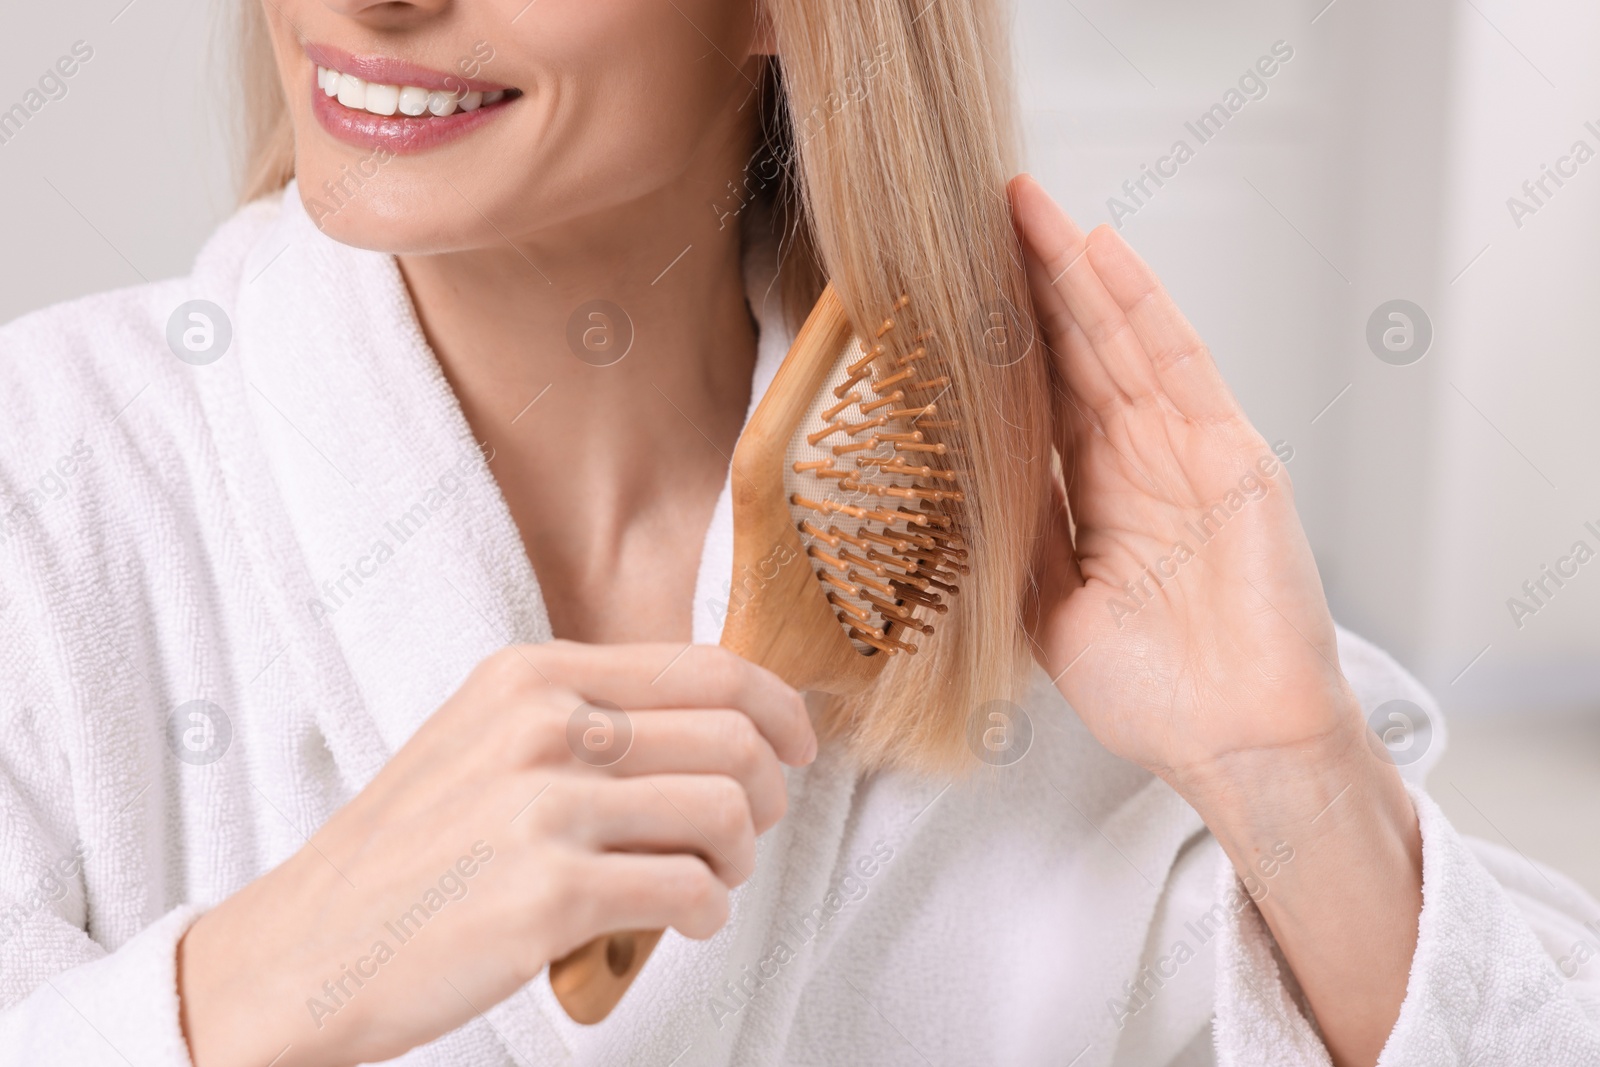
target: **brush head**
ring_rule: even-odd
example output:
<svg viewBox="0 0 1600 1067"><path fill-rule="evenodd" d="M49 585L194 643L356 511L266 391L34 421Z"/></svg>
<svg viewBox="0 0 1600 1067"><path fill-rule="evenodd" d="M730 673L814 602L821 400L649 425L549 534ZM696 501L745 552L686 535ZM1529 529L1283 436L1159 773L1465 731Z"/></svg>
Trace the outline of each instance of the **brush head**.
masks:
<svg viewBox="0 0 1600 1067"><path fill-rule="evenodd" d="M833 368L791 437L786 459L785 487L791 513L817 580L843 631L861 654L916 654L915 634L933 634L935 620L949 610L945 600L959 593L960 576L967 573L967 550L959 528L963 494L948 409L953 406L950 375L936 373L927 334L916 331L907 314L909 299L902 297L866 339L851 334L833 360Z"/></svg>
<svg viewBox="0 0 1600 1067"><path fill-rule="evenodd" d="M916 653L920 636L932 633L968 570L960 451L950 373L911 320L909 300L902 298L865 338L854 333L842 303L831 287L824 290L738 443L734 457L735 568L723 644L776 672L796 687L848 694L865 688L891 657Z"/></svg>

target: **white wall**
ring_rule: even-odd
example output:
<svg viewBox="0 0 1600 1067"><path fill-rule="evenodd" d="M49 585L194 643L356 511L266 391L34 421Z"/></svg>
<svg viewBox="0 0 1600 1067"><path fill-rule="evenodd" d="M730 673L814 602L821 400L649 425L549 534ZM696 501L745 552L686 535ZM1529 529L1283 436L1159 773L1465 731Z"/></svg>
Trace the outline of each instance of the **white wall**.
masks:
<svg viewBox="0 0 1600 1067"><path fill-rule="evenodd" d="M1600 703L1600 559L1590 565L1518 631L1504 602L1600 518L1600 430L1592 413L1600 382L1591 317L1600 278L1600 158L1517 230L1504 200L1561 154L1600 114L1599 74L1588 53L1600 30L1600 9L1580 0L1104 0L1019 0L1017 45L1031 167L1085 224L1108 220L1107 200L1178 137L1280 39L1296 56L1124 226L1210 342L1242 401L1269 438L1293 443L1296 488L1337 615L1392 649L1459 710ZM0 108L9 107L77 40L88 41L95 55L0 153L4 243L0 263L0 320L76 294L179 273L230 204L214 4L160 0L99 0L93 5L29 4L11 13L0 47ZM1381 364L1365 346L1365 321L1376 305L1401 296L1429 311L1437 334L1427 358L1407 368Z"/></svg>
<svg viewBox="0 0 1600 1067"><path fill-rule="evenodd" d="M77 41L85 42L94 54L66 83L66 96L46 103L0 150L0 322L53 301L185 272L204 237L229 210L228 158L214 86L221 81L220 51L214 47L214 4L180 0L97 0L93 3L10 4L0 42L0 111L18 103Z"/></svg>
<svg viewBox="0 0 1600 1067"><path fill-rule="evenodd" d="M1483 411L1480 416L1452 389L1437 396L1440 463L1429 555L1430 659L1448 670L1451 656L1491 646L1482 663L1452 688L1476 687L1462 696L1504 706L1600 704L1600 559L1586 565L1540 609L1518 629L1505 602L1580 539L1600 550L1600 535L1584 530L1586 520L1600 530L1600 362L1595 330L1600 284L1600 76L1591 49L1600 36L1600 7L1588 2L1483 3L1484 15L1463 18L1453 46L1459 60L1452 87L1451 149L1444 195L1451 224L1444 243L1449 264L1465 263L1487 245L1490 251L1448 292L1443 311L1450 326L1448 378ZM1553 166L1581 139L1597 155L1560 189L1547 180L1547 203L1518 227L1506 203L1547 164Z"/></svg>
<svg viewBox="0 0 1600 1067"><path fill-rule="evenodd" d="M1582 129L1586 117L1600 123L1595 67L1586 52L1600 29L1600 11L1578 0L1407 0L1182 3L1175 0L1022 0L1018 31L1031 167L1085 224L1113 220L1107 201L1280 38L1295 47L1295 58L1135 216L1123 219L1123 232L1150 259L1209 342L1252 417L1269 438L1293 442L1296 490L1337 616L1387 646L1435 687L1449 709L1476 711L1600 705L1600 558L1517 629L1505 602L1568 548L1600 514L1595 405L1600 380L1590 319L1600 284L1600 158L1589 165L1518 231L1504 200L1582 136L1600 151L1600 136ZM1364 341L1368 315L1394 297L1421 304L1435 325L1434 346L1420 362L1399 368L1377 360Z"/></svg>

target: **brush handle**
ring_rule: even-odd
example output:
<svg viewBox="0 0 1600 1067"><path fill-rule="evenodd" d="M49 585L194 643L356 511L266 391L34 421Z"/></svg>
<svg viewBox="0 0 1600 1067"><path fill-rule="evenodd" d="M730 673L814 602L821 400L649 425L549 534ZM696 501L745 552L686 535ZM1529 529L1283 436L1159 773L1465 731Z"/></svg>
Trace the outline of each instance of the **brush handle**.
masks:
<svg viewBox="0 0 1600 1067"><path fill-rule="evenodd" d="M808 407L827 379L852 332L842 304L830 285L824 290L737 443L733 457L734 559L733 582L748 594L725 618L721 646L777 674L796 689L848 694L865 688L883 663L857 654L845 636L808 564L783 487L785 451ZM596 938L550 966L550 982L557 999L573 1020L588 1025L603 1020L623 997L664 931L618 931ZM772 566L783 559L801 561L795 564ZM754 574L760 581L744 582Z"/></svg>
<svg viewBox="0 0 1600 1067"><path fill-rule="evenodd" d="M661 929L646 931L619 931L595 939L550 966L550 982L557 999L573 1020L583 1024L594 1024L604 1019L622 998L664 933Z"/></svg>

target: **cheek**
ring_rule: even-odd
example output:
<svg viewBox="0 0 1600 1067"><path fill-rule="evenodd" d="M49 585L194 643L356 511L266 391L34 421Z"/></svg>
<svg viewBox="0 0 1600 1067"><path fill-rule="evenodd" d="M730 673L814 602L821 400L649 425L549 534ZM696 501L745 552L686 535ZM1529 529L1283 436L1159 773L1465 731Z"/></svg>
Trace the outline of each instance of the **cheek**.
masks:
<svg viewBox="0 0 1600 1067"><path fill-rule="evenodd" d="M723 154L741 107L754 90L742 65L747 57L753 17L745 0L675 0L677 7L654 0L556 5L541 0L521 22L541 12L546 21L535 23L537 51L507 56L521 41L497 50L497 58L524 65L539 83L515 125L498 132L496 186L480 188L484 196L500 199L510 216L534 224L595 212L645 195L694 171L705 155ZM717 197L729 176L718 172L699 199L709 202Z"/></svg>

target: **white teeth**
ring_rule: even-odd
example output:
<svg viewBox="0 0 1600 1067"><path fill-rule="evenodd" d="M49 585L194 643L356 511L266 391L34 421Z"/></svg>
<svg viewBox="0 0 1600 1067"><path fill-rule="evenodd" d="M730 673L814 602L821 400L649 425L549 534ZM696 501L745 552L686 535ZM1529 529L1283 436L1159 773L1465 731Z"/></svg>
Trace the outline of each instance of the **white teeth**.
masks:
<svg viewBox="0 0 1600 1067"><path fill-rule="evenodd" d="M392 116L397 112L400 88L394 85L375 83L368 83L366 90L365 109L370 113L382 116Z"/></svg>
<svg viewBox="0 0 1600 1067"><path fill-rule="evenodd" d="M340 103L349 108L357 110L364 110L367 86L363 80L354 76L340 73L337 97Z"/></svg>
<svg viewBox="0 0 1600 1067"><path fill-rule="evenodd" d="M439 117L448 116L458 110L471 112L485 105L498 103L507 96L505 89L487 92L473 91L458 93L381 83L371 83L353 75L317 66L317 88L330 97L336 97L344 107L381 116L400 114L413 117L429 114Z"/></svg>
<svg viewBox="0 0 1600 1067"><path fill-rule="evenodd" d="M398 96L398 109L402 114L415 117L424 114L427 110L429 91L416 87L408 86L401 89Z"/></svg>

